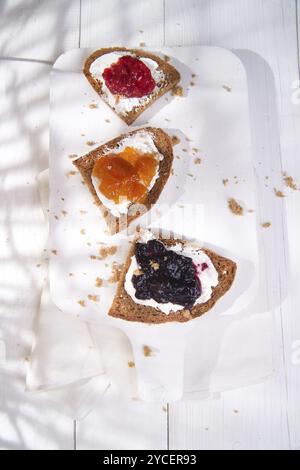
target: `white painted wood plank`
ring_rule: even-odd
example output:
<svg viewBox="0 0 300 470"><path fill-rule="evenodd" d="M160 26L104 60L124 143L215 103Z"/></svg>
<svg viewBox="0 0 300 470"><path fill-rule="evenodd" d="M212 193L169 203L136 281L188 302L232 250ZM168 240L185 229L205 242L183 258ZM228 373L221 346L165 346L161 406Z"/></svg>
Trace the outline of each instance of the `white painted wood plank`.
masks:
<svg viewBox="0 0 300 470"><path fill-rule="evenodd" d="M130 401L103 399L92 413L83 421L77 422L77 449L81 450L120 449L124 450L133 449L167 449L167 415L166 408L160 405L146 403L135 401Z"/></svg>
<svg viewBox="0 0 300 470"><path fill-rule="evenodd" d="M145 0L141 1L131 0L114 0L110 1L88 0L82 1L81 22L81 37L80 41L81 47L94 47L98 48L108 45L121 45L136 46L143 42L149 45L158 45L163 44L163 0Z"/></svg>
<svg viewBox="0 0 300 470"><path fill-rule="evenodd" d="M135 401L131 402L104 401L82 422L77 422L77 449L133 449L137 448L146 449L163 449L167 447L167 414L160 405L141 403ZM123 45L136 46L143 42L149 45L163 44L163 0L146 0L142 1L128 0L115 0L107 2L92 0L86 0L82 3L81 18L81 37L80 41L81 47L101 47L105 45Z"/></svg>
<svg viewBox="0 0 300 470"><path fill-rule="evenodd" d="M0 314L2 335L6 348L6 361L1 365L0 380L0 448L11 449L73 448L73 424L71 420L59 414L53 405L37 399L24 391L25 381L26 360L30 352L34 319L39 305L40 290L43 273L42 267L38 267L46 236L43 217L37 191L35 178L40 169L48 165L48 102L50 65L19 61L3 60L0 63L1 87L0 101L1 107L0 139L2 154L0 165L0 196L1 200L0 217L0 251L1 255L0 288L1 297Z"/></svg>
<svg viewBox="0 0 300 470"><path fill-rule="evenodd" d="M295 2L249 0L204 1L194 1L166 0L166 45L211 44L236 49L248 49L264 57L270 64L274 72L279 110L279 122L274 115L274 106L265 99L264 107L269 107L270 115L266 114L261 122L263 129L255 144L264 143L268 146L262 149L254 156L259 180L259 190L264 196L263 215L271 218L273 234L269 239L273 246L271 252L281 253L279 262L281 282L274 277L273 294L278 296L278 289L282 289L282 298L286 293L289 266L292 270L292 278L296 284L299 278L297 262L300 253L296 241L299 237L296 214L300 208L299 194L289 194L285 201L286 215L282 210L282 201L277 200L272 193L272 185L265 189L265 176L273 177L271 182L282 183L281 169L288 169L296 178L300 169L298 160L300 139L299 134L299 109L291 108L291 83L293 78L297 77L296 22ZM220 433L226 433L223 446L227 448L239 447L244 448L276 448L299 447L299 435L300 431L299 408L296 395L299 391L300 369L299 365L292 365L291 352L300 336L299 321L299 297L293 292L289 298L292 305L288 306L282 305L282 311L277 308L276 315L277 334L281 337L278 351L282 353L279 369L279 378L267 384L259 385L254 393L252 387L248 389L224 394L224 428L220 429ZM174 422L170 434L170 447L181 448L181 442L198 442L199 448L204 448L201 428L186 426L188 436L183 437L176 430L177 425L181 426L184 419L184 411L180 416L181 421L176 423L176 407L185 405L173 405L170 410L170 423ZM202 419L202 404L187 405L189 410L191 406L195 415ZM284 252L287 238L294 262L290 265ZM254 56L239 52L242 57L248 58L249 69L258 63ZM251 407L251 415L231 412L233 408L247 409L247 402ZM276 145L277 132L281 131L281 146ZM222 442L220 436L216 441L216 447ZM257 100L256 106L261 108L261 100ZM259 424L260 434L254 431ZM266 72L265 79L269 78Z"/></svg>
<svg viewBox="0 0 300 470"><path fill-rule="evenodd" d="M49 61L53 61L64 51L78 46L79 36L80 0L27 0L14 0L12 1L2 2L0 20L0 57L13 57Z"/></svg>

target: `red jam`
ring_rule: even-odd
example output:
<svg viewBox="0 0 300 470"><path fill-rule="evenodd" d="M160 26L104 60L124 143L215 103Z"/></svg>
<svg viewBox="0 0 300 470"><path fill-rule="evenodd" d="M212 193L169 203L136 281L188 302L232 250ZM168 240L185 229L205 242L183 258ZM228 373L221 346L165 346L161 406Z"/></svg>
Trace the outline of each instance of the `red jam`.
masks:
<svg viewBox="0 0 300 470"><path fill-rule="evenodd" d="M112 64L109 68L105 68L103 74L102 73L106 85L112 94L124 96L128 98L137 97L139 98L149 94L155 89L155 82L148 67L139 59L129 56L122 56L117 62Z"/></svg>

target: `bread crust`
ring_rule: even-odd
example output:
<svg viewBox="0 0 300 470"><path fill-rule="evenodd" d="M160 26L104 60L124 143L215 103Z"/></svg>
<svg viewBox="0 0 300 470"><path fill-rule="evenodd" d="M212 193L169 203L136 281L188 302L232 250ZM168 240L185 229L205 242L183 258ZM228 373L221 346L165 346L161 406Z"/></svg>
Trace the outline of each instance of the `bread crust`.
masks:
<svg viewBox="0 0 300 470"><path fill-rule="evenodd" d="M86 60L83 68L83 72L90 83L95 90L105 102L127 125L131 125L143 111L149 107L155 101L172 88L177 85L181 78L179 72L171 65L153 53L138 49L131 49L123 47L110 47L99 49L92 53ZM122 51L132 53L141 58L148 58L156 61L163 72L165 77L158 92L150 94L151 100L146 105L134 107L131 111L125 114L118 113L115 109L110 106L108 102L104 98L106 93L103 93L101 83L93 78L90 72L90 67L93 61L94 61L99 57L105 54L116 51Z"/></svg>
<svg viewBox="0 0 300 470"><path fill-rule="evenodd" d="M215 304L231 287L236 274L237 266L235 262L227 258L223 257L208 249L204 248L202 249L209 257L218 273L219 278L219 282L217 286L213 288L212 296L208 301L202 304L196 304L190 309L186 309L166 314L157 310L153 307L145 306L135 303L126 291L124 286L126 275L130 265L131 259L135 252L135 242L130 250L121 275L114 300L108 315L130 321L134 321L146 323L157 324L171 322L185 322L201 316L210 310ZM186 242L184 240L176 239L165 239L158 237L166 246L172 246L179 243L185 246Z"/></svg>
<svg viewBox="0 0 300 470"><path fill-rule="evenodd" d="M151 209L152 205L156 203L169 177L171 171L173 159L173 151L171 139L162 129L149 127L145 127L121 135L110 141L98 147L87 154L77 159L72 162L79 171L86 185L93 197L95 202L101 210L112 235L126 228L131 222L144 213ZM113 150L117 146L120 141L129 136L132 136L140 131L149 132L153 137L153 141L157 149L164 157L159 163L159 175L152 189L146 194L144 199L138 204L132 204L128 215L122 218L114 216L109 209L104 206L98 197L92 182L91 178L93 167L97 159L104 155L105 151L109 148Z"/></svg>

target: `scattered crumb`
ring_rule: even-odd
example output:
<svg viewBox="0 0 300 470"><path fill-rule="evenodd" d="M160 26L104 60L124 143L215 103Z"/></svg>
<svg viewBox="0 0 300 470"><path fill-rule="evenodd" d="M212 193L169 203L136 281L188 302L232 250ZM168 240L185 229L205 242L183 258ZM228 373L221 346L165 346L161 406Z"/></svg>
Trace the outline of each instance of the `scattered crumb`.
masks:
<svg viewBox="0 0 300 470"><path fill-rule="evenodd" d="M269 228L271 225L271 223L269 222L264 222L266 223L262 223L261 226L261 227L265 228Z"/></svg>
<svg viewBox="0 0 300 470"><path fill-rule="evenodd" d="M76 175L77 172L75 170L71 170L73 171L69 171L67 174L67 177Z"/></svg>
<svg viewBox="0 0 300 470"><path fill-rule="evenodd" d="M82 185L86 185L85 181L83 180L81 180Z"/></svg>
<svg viewBox="0 0 300 470"><path fill-rule="evenodd" d="M69 277L73 277L74 275L74 273L70 272L69 275Z"/></svg>
<svg viewBox="0 0 300 470"><path fill-rule="evenodd" d="M91 246L93 245L89 242L87 242L87 246Z"/></svg>
<svg viewBox="0 0 300 470"><path fill-rule="evenodd" d="M149 346L145 345L143 347L143 353L145 357L149 357L153 356L153 352Z"/></svg>
<svg viewBox="0 0 300 470"><path fill-rule="evenodd" d="M172 121L168 118L163 119L167 122L171 122Z"/></svg>
<svg viewBox="0 0 300 470"><path fill-rule="evenodd" d="M234 414L239 414L239 410L235 409L233 410Z"/></svg>
<svg viewBox="0 0 300 470"><path fill-rule="evenodd" d="M87 142L86 140L86 145L91 146L95 145L97 143L95 141L89 140Z"/></svg>
<svg viewBox="0 0 300 470"><path fill-rule="evenodd" d="M90 259L95 260L97 259L97 256L93 255L90 255Z"/></svg>
<svg viewBox="0 0 300 470"><path fill-rule="evenodd" d="M81 136L85 136L85 133L81 133Z"/></svg>
<svg viewBox="0 0 300 470"><path fill-rule="evenodd" d="M143 30L139 30L140 33L144 33L144 31Z"/></svg>
<svg viewBox="0 0 300 470"><path fill-rule="evenodd" d="M65 201L65 198L61 197L61 200L64 201Z"/></svg>
<svg viewBox="0 0 300 470"><path fill-rule="evenodd" d="M85 210L80 210L81 215L82 214L86 214L88 212Z"/></svg>
<svg viewBox="0 0 300 470"><path fill-rule="evenodd" d="M278 189L274 188L274 192L276 196L280 198L284 198L285 196L285 194L280 190L276 190Z"/></svg>
<svg viewBox="0 0 300 470"><path fill-rule="evenodd" d="M146 43L144 42L140 42L139 45L141 47L145 47L146 45Z"/></svg>
<svg viewBox="0 0 300 470"><path fill-rule="evenodd" d="M194 174L190 173L188 173L188 176L193 177L194 177Z"/></svg>
<svg viewBox="0 0 300 470"><path fill-rule="evenodd" d="M111 276L108 280L109 283L115 283L119 281L123 267L123 264L119 264L115 262L114 262L112 266L112 274Z"/></svg>
<svg viewBox="0 0 300 470"><path fill-rule="evenodd" d="M67 156L71 159L74 159L78 157L78 155L76 154L71 154Z"/></svg>
<svg viewBox="0 0 300 470"><path fill-rule="evenodd" d="M177 154L176 159L180 159L180 155L179 157Z"/></svg>
<svg viewBox="0 0 300 470"><path fill-rule="evenodd" d="M37 269L38 268L41 267L41 264L36 264Z"/></svg>
<svg viewBox="0 0 300 470"><path fill-rule="evenodd" d="M98 106L96 103L92 103L87 106L91 109L95 109L99 107Z"/></svg>
<svg viewBox="0 0 300 470"><path fill-rule="evenodd" d="M54 215L54 218L57 220L60 218L56 215Z"/></svg>
<svg viewBox="0 0 300 470"><path fill-rule="evenodd" d="M117 246L112 246L108 247L104 247L100 248L99 252L101 260L113 255L117 252Z"/></svg>
<svg viewBox="0 0 300 470"><path fill-rule="evenodd" d="M97 302L99 301L99 296L90 294L86 297L88 297L88 299L92 301Z"/></svg>
<svg viewBox="0 0 300 470"><path fill-rule="evenodd" d="M171 138L172 144L174 146L180 143L180 141L179 137L178 137L175 135L174 134Z"/></svg>
<svg viewBox="0 0 300 470"><path fill-rule="evenodd" d="M81 229L80 232L80 234L85 235L85 229Z"/></svg>
<svg viewBox="0 0 300 470"><path fill-rule="evenodd" d="M225 187L226 187L229 181L228 179L223 179L222 182Z"/></svg>
<svg viewBox="0 0 300 470"><path fill-rule="evenodd" d="M289 176L285 173L283 173L283 179L286 186L294 190L296 190L298 189L296 184L293 178L294 177Z"/></svg>
<svg viewBox="0 0 300 470"><path fill-rule="evenodd" d="M78 303L81 307L85 307L86 305L84 300L79 300Z"/></svg>
<svg viewBox="0 0 300 470"><path fill-rule="evenodd" d="M249 209L248 211L249 213L253 213L256 212L252 209Z"/></svg>
<svg viewBox="0 0 300 470"><path fill-rule="evenodd" d="M59 252L55 249L50 251L52 252L51 253L55 255L59 254L57 253Z"/></svg>
<svg viewBox="0 0 300 470"><path fill-rule="evenodd" d="M108 119L105 119L106 124L107 123L110 123L111 122L110 119L106 118Z"/></svg>
<svg viewBox="0 0 300 470"><path fill-rule="evenodd" d="M269 176L265 176L265 179L268 180L269 178Z"/></svg>
<svg viewBox="0 0 300 470"><path fill-rule="evenodd" d="M168 62L170 61L170 57L168 55L164 55L164 59L167 63Z"/></svg>
<svg viewBox="0 0 300 470"><path fill-rule="evenodd" d="M223 85L223 89L227 91L227 92L231 92L232 90L232 88L231 87L227 85Z"/></svg>
<svg viewBox="0 0 300 470"><path fill-rule="evenodd" d="M103 284L103 280L101 278L97 277L95 281L95 287L100 288Z"/></svg>
<svg viewBox="0 0 300 470"><path fill-rule="evenodd" d="M195 164L200 165L202 161L202 159L200 158L195 158L194 161Z"/></svg>
<svg viewBox="0 0 300 470"><path fill-rule="evenodd" d="M173 167L171 170L171 175L174 175L175 173Z"/></svg>
<svg viewBox="0 0 300 470"><path fill-rule="evenodd" d="M162 411L167 412L167 407L166 406L162 406Z"/></svg>
<svg viewBox="0 0 300 470"><path fill-rule="evenodd" d="M192 80L190 83L190 86L194 86L195 84Z"/></svg>
<svg viewBox="0 0 300 470"><path fill-rule="evenodd" d="M178 85L174 87L173 88L170 95L175 96L183 97L183 90L182 86Z"/></svg>
<svg viewBox="0 0 300 470"><path fill-rule="evenodd" d="M186 150L188 149L184 148L181 150L185 153L188 151Z"/></svg>
<svg viewBox="0 0 300 470"><path fill-rule="evenodd" d="M130 368L134 368L135 367L135 363L132 361L128 361L128 367Z"/></svg>
<svg viewBox="0 0 300 470"><path fill-rule="evenodd" d="M192 147L192 150L193 152L198 153L199 151L199 149L194 147L193 149Z"/></svg>
<svg viewBox="0 0 300 470"><path fill-rule="evenodd" d="M65 210L62 210L61 213L65 216L69 213Z"/></svg>
<svg viewBox="0 0 300 470"><path fill-rule="evenodd" d="M239 205L235 199L231 198L228 200L228 204L229 208L233 214L240 216L242 216L244 213L244 209Z"/></svg>

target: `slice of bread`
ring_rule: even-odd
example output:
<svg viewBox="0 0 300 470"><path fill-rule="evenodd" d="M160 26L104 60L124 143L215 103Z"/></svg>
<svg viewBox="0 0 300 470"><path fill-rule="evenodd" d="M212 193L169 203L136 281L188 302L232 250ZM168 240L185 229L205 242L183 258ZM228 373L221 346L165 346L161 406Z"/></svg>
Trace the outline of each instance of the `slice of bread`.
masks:
<svg viewBox="0 0 300 470"><path fill-rule="evenodd" d="M158 128L147 127L138 129L120 136L98 147L87 154L73 161L73 163L80 172L85 183L92 195L96 203L102 211L109 229L112 234L116 233L124 229L135 219L152 208L158 199L169 177L171 171L173 159L173 152L171 139L163 130ZM113 151L123 139L142 131L151 134L154 144L160 154L164 157L159 163L158 171L159 176L151 190L147 193L142 201L138 204L132 203L129 207L128 215L119 217L115 217L111 212L100 200L96 192L92 182L92 172L96 160L104 156L108 149Z"/></svg>
<svg viewBox="0 0 300 470"><path fill-rule="evenodd" d="M100 96L123 121L130 125L137 119L137 117L155 101L164 94L175 86L181 78L179 72L167 62L154 54L140 49L128 49L124 47L112 47L108 48L102 48L92 53L85 61L83 71L88 80L92 86ZM157 83L157 85L153 92L149 94L149 98L146 103L142 103L134 107L128 111L116 109L115 105L109 102L108 95L103 88L101 82L93 77L90 71L90 67L94 61L105 54L116 52L124 52L124 55L128 54L132 54L137 58L142 58L154 60L158 64L158 68L163 74L163 79Z"/></svg>
<svg viewBox="0 0 300 470"><path fill-rule="evenodd" d="M225 258L210 250L205 248L202 249L210 259L218 273L218 285L213 288L211 297L207 302L200 304L196 304L190 309L184 309L166 314L152 307L137 304L127 292L124 286L126 275L131 263L131 259L135 252L135 242L131 248L121 274L117 290L109 315L129 321L136 321L146 323L154 323L156 324L177 321L178 322L186 322L202 315L210 310L215 304L231 287L234 280L237 268L236 263L229 259ZM186 241L178 239L165 239L158 237L158 240L162 241L166 247L170 247L179 243L183 245L187 244Z"/></svg>

